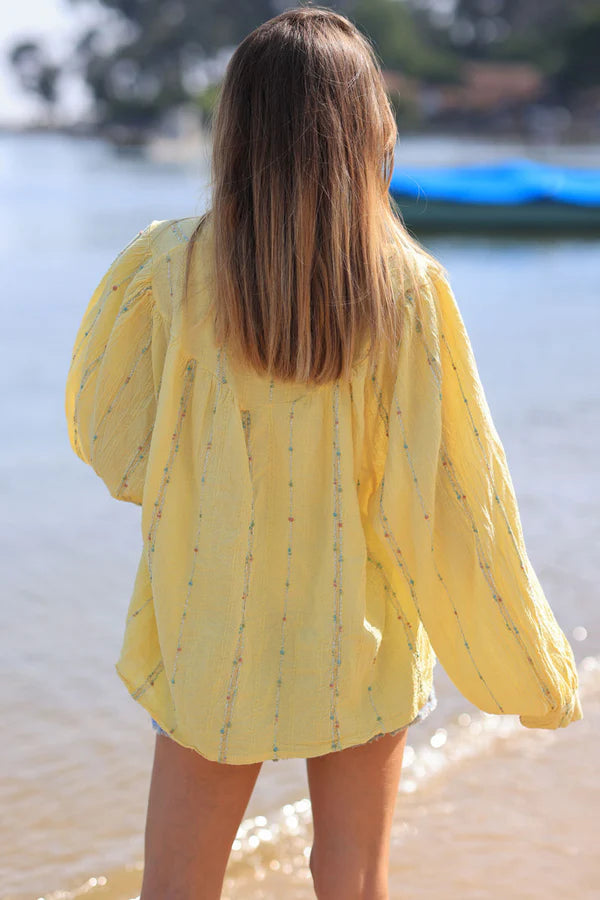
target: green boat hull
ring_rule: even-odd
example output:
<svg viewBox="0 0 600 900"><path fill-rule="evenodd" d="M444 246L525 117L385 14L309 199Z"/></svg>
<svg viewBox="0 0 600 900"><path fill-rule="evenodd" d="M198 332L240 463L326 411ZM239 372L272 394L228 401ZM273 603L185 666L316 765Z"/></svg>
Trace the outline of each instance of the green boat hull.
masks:
<svg viewBox="0 0 600 900"><path fill-rule="evenodd" d="M518 232L522 234L583 234L600 237L600 206L586 206L547 201L508 205L460 203L408 197L392 194L392 199L400 212L407 228L416 233L511 233Z"/></svg>

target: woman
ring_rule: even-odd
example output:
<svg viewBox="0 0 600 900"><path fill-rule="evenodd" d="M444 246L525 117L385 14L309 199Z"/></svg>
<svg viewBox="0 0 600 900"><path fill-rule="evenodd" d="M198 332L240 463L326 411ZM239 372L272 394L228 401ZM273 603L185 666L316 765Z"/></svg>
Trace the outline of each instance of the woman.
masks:
<svg viewBox="0 0 600 900"><path fill-rule="evenodd" d="M410 238L390 204L389 187L397 132L376 58L369 43L346 17L326 9L308 7L285 11L247 35L229 61L214 122L212 207L205 215L150 223L117 257L93 294L77 335L65 397L72 449L102 477L113 497L141 505L144 543L116 670L132 696L150 713L157 735L146 826L145 867L141 900L219 897L233 841L264 759L306 758L314 827L310 865L318 899L386 898L390 831L408 728L434 709L433 668L437 657L464 696L488 713L517 714L525 727L558 728L582 718L574 658L527 557L516 500L502 445L492 422L462 318L442 267Z"/></svg>

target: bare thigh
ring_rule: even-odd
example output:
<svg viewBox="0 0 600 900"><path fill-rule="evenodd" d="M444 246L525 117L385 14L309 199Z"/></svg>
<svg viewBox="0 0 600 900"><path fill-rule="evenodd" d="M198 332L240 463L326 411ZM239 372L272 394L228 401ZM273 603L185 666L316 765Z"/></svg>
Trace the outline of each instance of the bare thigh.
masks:
<svg viewBox="0 0 600 900"><path fill-rule="evenodd" d="M408 728L395 735L386 735L370 743L307 759L307 773L311 800L314 836L310 862L317 898L324 900L388 900L389 849L391 830Z"/></svg>
<svg viewBox="0 0 600 900"><path fill-rule="evenodd" d="M149 794L145 836L145 866L140 900L219 900L233 841L244 815L262 764L235 765L210 761L195 751L184 747L168 737L157 733Z"/></svg>

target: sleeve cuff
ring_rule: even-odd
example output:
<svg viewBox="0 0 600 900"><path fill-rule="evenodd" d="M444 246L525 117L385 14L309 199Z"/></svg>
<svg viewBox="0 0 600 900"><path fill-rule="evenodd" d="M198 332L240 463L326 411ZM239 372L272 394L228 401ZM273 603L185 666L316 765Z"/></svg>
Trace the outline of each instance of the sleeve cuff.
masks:
<svg viewBox="0 0 600 900"><path fill-rule="evenodd" d="M568 726L570 723L583 719L583 714L578 690L577 689L570 699L563 707L551 711L543 716L536 716L520 715L519 720L524 727L531 728L538 728L555 729Z"/></svg>

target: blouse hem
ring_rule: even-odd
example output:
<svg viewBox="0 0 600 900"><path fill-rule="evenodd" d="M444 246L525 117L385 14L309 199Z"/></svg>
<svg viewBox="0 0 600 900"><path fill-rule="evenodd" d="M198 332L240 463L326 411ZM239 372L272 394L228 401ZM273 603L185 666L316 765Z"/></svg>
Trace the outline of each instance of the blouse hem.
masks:
<svg viewBox="0 0 600 900"><path fill-rule="evenodd" d="M417 714L408 722L397 723L397 719L391 720L391 727L384 732L369 733L357 738L349 738L347 743L341 742L342 746L333 751L330 743L324 741L311 746L304 745L293 751L289 751L282 747L278 752L278 756L262 755L258 757L233 757L229 752L227 760L223 761L214 756L203 752L193 745L184 741L172 734L162 721L157 717L150 704L144 702L145 696L133 696L137 691L121 671L117 662L114 669L125 685L130 695L138 704L144 708L169 738L187 749L191 749L210 761L233 765L245 765L270 761L277 762L283 759L307 759L364 745L389 734L395 734L416 723L424 720L437 706L437 700L433 683L429 696Z"/></svg>

